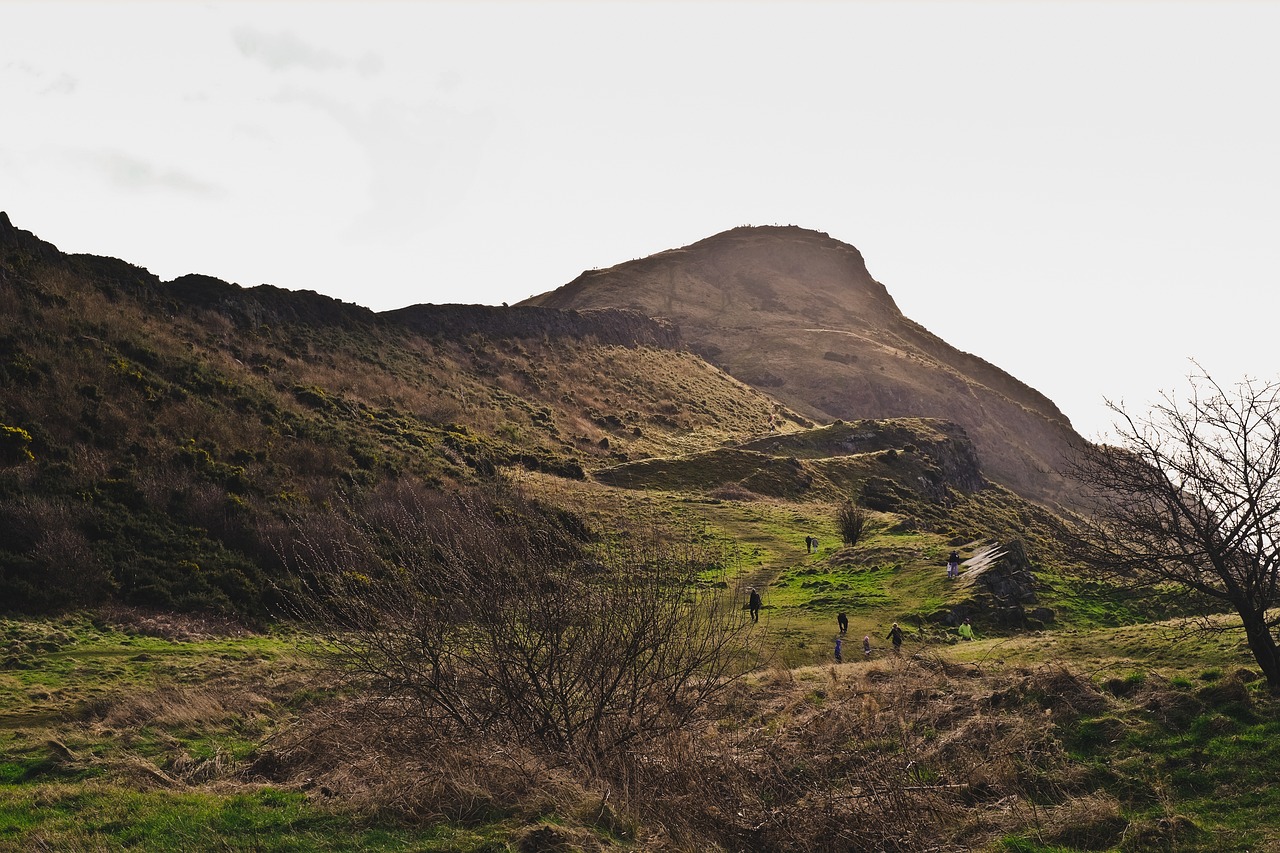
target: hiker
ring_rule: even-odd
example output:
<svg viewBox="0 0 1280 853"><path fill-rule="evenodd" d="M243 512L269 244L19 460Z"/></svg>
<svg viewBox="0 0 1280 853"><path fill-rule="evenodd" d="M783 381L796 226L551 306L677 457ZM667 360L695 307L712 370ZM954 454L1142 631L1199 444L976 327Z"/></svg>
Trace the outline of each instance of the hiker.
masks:
<svg viewBox="0 0 1280 853"><path fill-rule="evenodd" d="M842 650L842 638L838 636L835 640L835 644L834 655L836 663L843 663Z"/></svg>
<svg viewBox="0 0 1280 853"><path fill-rule="evenodd" d="M887 638L892 640L895 653L899 653L903 639L903 632L897 622L894 622L889 633L887 634Z"/></svg>
<svg viewBox="0 0 1280 853"><path fill-rule="evenodd" d="M871 641L869 635L864 635L863 646L864 658L870 658L872 650Z"/></svg>
<svg viewBox="0 0 1280 853"><path fill-rule="evenodd" d="M805 537L806 553L813 553L817 548L818 542L817 538L807 534Z"/></svg>
<svg viewBox="0 0 1280 853"><path fill-rule="evenodd" d="M962 640L967 640L972 641L974 638L973 628L972 627L970 618L965 618L961 625L958 628L958 633Z"/></svg>
<svg viewBox="0 0 1280 853"><path fill-rule="evenodd" d="M957 551L953 550L948 558L947 567L947 576L950 581L958 578L960 561L960 558Z"/></svg>
<svg viewBox="0 0 1280 853"><path fill-rule="evenodd" d="M848 626L848 618L846 612L839 612L837 615L837 620L839 628L839 633L843 635L847 634Z"/></svg>
<svg viewBox="0 0 1280 853"><path fill-rule="evenodd" d="M760 595L754 587L751 587L749 593L748 607L750 612L752 622L758 622L758 616L762 601Z"/></svg>

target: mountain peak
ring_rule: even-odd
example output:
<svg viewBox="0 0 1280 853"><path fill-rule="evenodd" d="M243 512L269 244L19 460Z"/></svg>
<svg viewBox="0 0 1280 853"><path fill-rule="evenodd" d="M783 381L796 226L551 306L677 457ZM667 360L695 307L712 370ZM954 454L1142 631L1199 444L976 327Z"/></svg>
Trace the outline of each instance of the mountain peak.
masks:
<svg viewBox="0 0 1280 853"><path fill-rule="evenodd" d="M914 417L943 418L961 424L974 440L985 466L995 479L1028 497L1049 501L1069 500L1067 483L1058 472L1072 442L1080 439L1051 400L992 364L954 348L902 314L885 287L870 276L859 250L822 232L791 226L744 226L728 230L688 245L605 269L588 271L560 289L528 299L524 304L567 309L621 307L674 321L689 347L739 379L764 390L801 413L819 420Z"/></svg>
<svg viewBox="0 0 1280 853"><path fill-rule="evenodd" d="M59 255L57 247L52 244L42 240L31 232L20 229L13 225L8 213L0 210L0 247L6 247L18 250L33 257L48 259Z"/></svg>
<svg viewBox="0 0 1280 853"><path fill-rule="evenodd" d="M874 318L879 321L902 316L884 286L870 277L861 253L853 246L830 237L827 233L793 226L739 226L684 246L601 270L589 270L560 289L528 299L525 304L562 308L625 307L680 319L681 323L737 327L757 325L763 317L786 318L801 324L845 323L852 317Z"/></svg>

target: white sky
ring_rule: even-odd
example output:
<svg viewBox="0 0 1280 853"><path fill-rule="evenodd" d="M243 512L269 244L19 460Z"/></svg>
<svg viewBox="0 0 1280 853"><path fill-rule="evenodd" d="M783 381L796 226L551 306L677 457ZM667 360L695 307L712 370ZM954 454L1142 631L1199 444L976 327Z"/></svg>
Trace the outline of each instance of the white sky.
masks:
<svg viewBox="0 0 1280 853"><path fill-rule="evenodd" d="M1280 373L1276 336L1280 258L1280 2L641 2L147 2L0 1L0 205L15 223L68 251L119 256L168 280L188 272L317 291L379 310L426 302L501 303L553 289L580 273L689 243L739 224L796 224L856 245L906 314L948 341L1001 367L1053 398L1087 438L1109 425L1104 396L1141 408L1161 389L1181 389L1193 356L1222 382Z"/></svg>

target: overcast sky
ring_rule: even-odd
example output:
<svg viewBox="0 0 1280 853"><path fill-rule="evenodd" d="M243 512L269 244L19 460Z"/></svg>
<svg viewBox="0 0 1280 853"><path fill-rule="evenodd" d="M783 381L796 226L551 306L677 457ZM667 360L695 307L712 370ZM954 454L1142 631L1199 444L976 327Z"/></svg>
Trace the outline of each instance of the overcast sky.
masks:
<svg viewBox="0 0 1280 853"><path fill-rule="evenodd" d="M792 224L823 231L858 248L905 313L954 345L993 362L1054 399L1086 437L1098 437L1109 422L1104 396L1140 409L1160 390L1182 388L1193 357L1223 382L1277 375L1280 241L1280 2L561 2L85 2L0 0L0 206L16 224L69 251L119 256L168 280L188 272L317 291L380 311L422 302L510 303L564 284L580 273L686 244L737 225Z"/></svg>

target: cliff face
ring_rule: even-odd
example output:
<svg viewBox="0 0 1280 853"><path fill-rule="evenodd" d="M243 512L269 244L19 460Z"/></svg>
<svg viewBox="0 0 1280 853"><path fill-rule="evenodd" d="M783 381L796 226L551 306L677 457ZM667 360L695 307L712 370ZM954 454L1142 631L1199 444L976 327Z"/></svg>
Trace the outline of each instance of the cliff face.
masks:
<svg viewBox="0 0 1280 853"><path fill-rule="evenodd" d="M638 311L623 309L562 310L530 306L498 307L479 305L417 305L378 315L424 335L443 335L452 339L471 334L483 334L491 337L521 339L549 337L590 338L603 345L677 347L680 335L670 323L652 318Z"/></svg>
<svg viewBox="0 0 1280 853"><path fill-rule="evenodd" d="M987 476L1025 496L1048 503L1074 504L1072 488L1059 472L1074 443L1082 441L1060 410L1047 397L981 358L959 351L902 314L885 287L870 276L858 250L818 232L792 227L737 228L687 246L603 270L588 271L560 289L531 298L522 304L560 308L626 307L674 322L688 346L741 380L762 389L798 411L820 420L914 417L941 418L961 425L974 443Z"/></svg>

